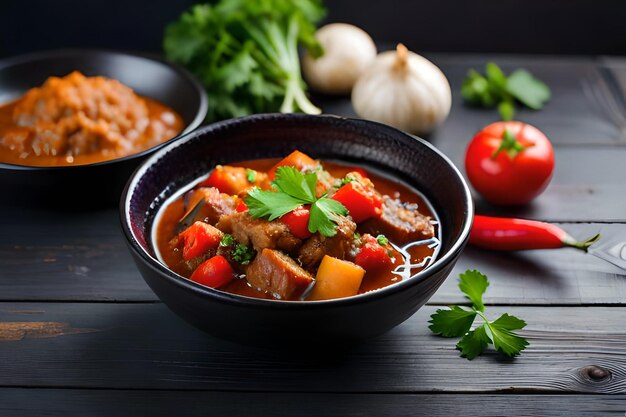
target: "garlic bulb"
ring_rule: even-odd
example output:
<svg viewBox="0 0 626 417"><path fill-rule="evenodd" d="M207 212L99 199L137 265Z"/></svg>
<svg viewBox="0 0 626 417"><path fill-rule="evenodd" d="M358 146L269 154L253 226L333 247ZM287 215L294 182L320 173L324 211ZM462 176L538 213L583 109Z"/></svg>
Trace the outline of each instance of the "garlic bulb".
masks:
<svg viewBox="0 0 626 417"><path fill-rule="evenodd" d="M316 33L316 38L324 49L324 55L318 58L313 58L309 54L305 54L302 61L302 69L304 77L310 86L317 91L329 94L348 94L359 77L376 57L377 49L371 37L363 30L353 25L341 23L333 23L321 27Z"/></svg>
<svg viewBox="0 0 626 417"><path fill-rule="evenodd" d="M411 52L404 45L398 44L396 51L390 51L379 54L367 71L359 78L352 91L352 103L355 111L360 117L377 121L393 126L411 133L423 134L429 132L446 118L449 113L451 105L451 88L445 76L438 67L423 57Z"/></svg>

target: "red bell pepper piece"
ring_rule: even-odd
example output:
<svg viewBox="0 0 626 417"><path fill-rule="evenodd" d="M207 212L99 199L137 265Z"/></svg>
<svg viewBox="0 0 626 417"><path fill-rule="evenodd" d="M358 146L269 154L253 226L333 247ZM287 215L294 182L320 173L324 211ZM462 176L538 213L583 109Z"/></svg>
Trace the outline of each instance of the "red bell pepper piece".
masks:
<svg viewBox="0 0 626 417"><path fill-rule="evenodd" d="M204 254L210 250L217 248L222 237L223 233L218 229L206 223L200 221L196 221L188 228L179 234L179 243L183 245L182 256L184 260L190 260Z"/></svg>
<svg viewBox="0 0 626 417"><path fill-rule="evenodd" d="M244 212L248 210L248 208L244 201L245 200L240 200L240 201L237 206L235 210L237 211L235 212Z"/></svg>
<svg viewBox="0 0 626 417"><path fill-rule="evenodd" d="M306 239L312 235L308 229L308 225L310 216L310 208L302 206L284 215L279 220L286 225L287 225L291 232L294 236L300 239Z"/></svg>
<svg viewBox="0 0 626 417"><path fill-rule="evenodd" d="M192 274L190 278L193 281L212 288L218 288L230 282L235 276L234 271L227 260L222 255L217 255L202 263Z"/></svg>
<svg viewBox="0 0 626 417"><path fill-rule="evenodd" d="M385 247L378 243L377 239L369 234L364 234L361 239L365 242L355 257L355 263L367 271L374 270L385 267L389 267L392 263L392 259L389 256Z"/></svg>
<svg viewBox="0 0 626 417"><path fill-rule="evenodd" d="M342 203L347 209L355 222L359 223L374 217L380 217L382 210L382 198L373 190L365 187L357 181L353 181L340 188L331 198Z"/></svg>

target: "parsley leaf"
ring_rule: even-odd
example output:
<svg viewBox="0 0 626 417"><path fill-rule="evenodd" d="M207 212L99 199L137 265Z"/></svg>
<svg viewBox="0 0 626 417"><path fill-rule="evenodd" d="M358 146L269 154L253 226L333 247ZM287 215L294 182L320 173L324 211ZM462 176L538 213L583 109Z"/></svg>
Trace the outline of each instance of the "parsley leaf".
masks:
<svg viewBox="0 0 626 417"><path fill-rule="evenodd" d="M303 174L299 171L289 166L282 166L277 168L275 180L272 183L278 190L293 197L301 200L301 204L310 204L316 201L316 193L317 175L314 173Z"/></svg>
<svg viewBox="0 0 626 417"><path fill-rule="evenodd" d="M547 85L525 70L520 69L513 72L509 77L506 83L506 90L518 100L528 107L535 110L541 109L551 96L551 92Z"/></svg>
<svg viewBox="0 0 626 417"><path fill-rule="evenodd" d="M461 356L465 357L469 360L471 360L482 353L488 346L491 341L487 336L484 325L482 325L464 335L461 340L457 343L457 347L461 352Z"/></svg>
<svg viewBox="0 0 626 417"><path fill-rule="evenodd" d="M339 216L347 216L348 210L339 202L326 197L316 198L317 174L313 172L304 174L290 166L283 166L276 169L276 178L272 183L276 191L264 191L257 188L250 190L244 200L252 217L259 218L266 218L270 221L277 219L303 205L311 204L308 228L311 233L318 232L324 236L329 237L336 235L336 224Z"/></svg>
<svg viewBox="0 0 626 417"><path fill-rule="evenodd" d="M516 356L524 349L528 346L528 342L523 338L511 331L521 329L526 326L526 322L514 316L511 316L505 313L496 320L492 322L486 322L486 332L493 343L495 348L502 353L510 357Z"/></svg>
<svg viewBox="0 0 626 417"><path fill-rule="evenodd" d="M291 195L280 192L264 191L256 187L249 191L244 201L249 210L249 214L253 217L258 218L263 218L267 217L270 222L292 211L303 204L302 200L292 197Z"/></svg>
<svg viewBox="0 0 626 417"><path fill-rule="evenodd" d="M504 313L494 321L489 321L484 313L485 307L481 298L489 284L486 276L475 270L468 270L459 276L459 287L472 303L472 309L468 310L457 306L452 306L448 309L438 309L431 317L429 328L436 334L446 337L462 337L457 344L462 356L470 360L481 354L491 343L498 352L511 357L516 356L529 345L527 340L512 331L526 327L526 322L514 316ZM484 323L470 330L476 316L480 316Z"/></svg>
<svg viewBox="0 0 626 417"><path fill-rule="evenodd" d="M485 76L471 68L461 86L461 95L467 103L488 108L497 107L502 120L512 120L515 113L515 100L533 110L540 110L550 98L551 94L549 87L526 70L521 69L515 70L508 78L497 64L491 62L486 64Z"/></svg>
<svg viewBox="0 0 626 417"><path fill-rule="evenodd" d="M308 228L311 233L318 232L324 236L331 237L336 234L336 227L337 215L347 216L348 210L340 202L325 197L324 196L311 205Z"/></svg>
<svg viewBox="0 0 626 417"><path fill-rule="evenodd" d="M207 121L213 121L255 113L300 111L316 114L321 111L311 103L305 94L306 84L302 81L298 51L299 46L308 49L312 56L319 56L324 52L315 37L316 24L326 13L321 0L300 0L296 1L274 0L221 0L193 6L167 27L164 34L163 45L167 59L182 65L195 74L205 87L209 98Z"/></svg>
<svg viewBox="0 0 626 417"><path fill-rule="evenodd" d="M439 309L431 317L429 329L435 333L447 337L459 337L464 335L469 331L474 320L477 314L476 311L469 311L457 306L451 306L450 309Z"/></svg>
<svg viewBox="0 0 626 417"><path fill-rule="evenodd" d="M484 305L482 300L482 296L489 284L487 277L483 274L476 270L468 270L459 276L459 288L473 304L475 309L479 311L484 311Z"/></svg>

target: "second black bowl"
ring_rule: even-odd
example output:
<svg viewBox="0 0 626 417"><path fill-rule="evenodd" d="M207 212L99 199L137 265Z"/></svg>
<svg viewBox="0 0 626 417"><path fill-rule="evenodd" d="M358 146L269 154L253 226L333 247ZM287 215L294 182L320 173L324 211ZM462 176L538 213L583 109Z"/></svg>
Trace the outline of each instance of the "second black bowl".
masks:
<svg viewBox="0 0 626 417"><path fill-rule="evenodd" d="M271 345L293 341L320 342L334 342L360 339L382 333L404 321L424 305L448 276L467 241L473 216L473 206L468 188L460 173L449 160L429 143L378 123L327 116L287 115L257 115L210 125L184 137L156 153L136 171L123 194L120 208L122 227L132 255L143 277L156 294L176 313L198 327L221 337L247 343ZM155 216L164 201L180 188L207 172L217 164L261 158L277 158L287 154L296 148L316 158L340 160L369 166L407 183L424 193L439 215L442 233L442 246L438 258L430 267L399 283L371 292L347 298L322 301L284 301L255 299L231 294L197 284L171 271L156 258L151 233Z"/></svg>
<svg viewBox="0 0 626 417"><path fill-rule="evenodd" d="M0 104L16 99L29 89L42 85L49 76L64 76L74 71L79 71L88 76L103 76L117 80L133 89L136 93L156 100L174 109L184 119L185 127L181 135L192 131L202 123L207 113L207 97L203 88L191 74L175 65L150 57L119 52L92 50L64 50L38 53L0 60ZM54 207L80 207L116 204L126 181L144 157L165 144L122 158L87 165L52 167L34 167L0 163L0 203Z"/></svg>

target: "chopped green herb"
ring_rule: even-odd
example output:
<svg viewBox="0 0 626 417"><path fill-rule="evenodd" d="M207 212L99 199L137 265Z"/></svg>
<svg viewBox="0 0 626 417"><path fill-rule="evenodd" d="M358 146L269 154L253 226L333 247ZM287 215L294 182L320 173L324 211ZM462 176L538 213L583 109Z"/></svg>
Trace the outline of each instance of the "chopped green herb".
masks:
<svg viewBox="0 0 626 417"><path fill-rule="evenodd" d="M515 108L514 104L516 100L527 107L536 110L541 109L550 98L551 94L549 87L526 70L521 69L515 70L508 78L495 63L487 63L485 70L486 74L484 76L475 70L471 68L461 87L461 93L465 101L471 104L486 107L497 107L502 120L512 120L515 114Z"/></svg>
<svg viewBox="0 0 626 417"><path fill-rule="evenodd" d="M438 309L431 317L429 328L435 333L445 337L462 337L456 346L461 352L461 356L465 357L470 360L481 354L491 343L497 351L510 357L516 356L529 345L527 340L512 331L526 327L526 322L514 316L504 313L494 321L489 321L484 312L485 308L482 297L489 284L487 277L476 270L468 270L460 275L459 288L472 303L472 308L468 309L457 306L451 306L447 309ZM471 330L470 329L478 315L484 323Z"/></svg>
<svg viewBox="0 0 626 417"><path fill-rule="evenodd" d="M339 216L346 216L349 212L341 203L323 196L317 199L316 194L317 175L313 173L304 174L292 167L283 166L276 169L276 179L271 183L276 191L265 191L254 187L244 200L252 217L259 218L266 218L270 221L277 219L302 205L311 204L308 228L311 233L318 232L324 236L330 237L336 235L336 224Z"/></svg>
<svg viewBox="0 0 626 417"><path fill-rule="evenodd" d="M351 182L356 181L356 179L352 174L351 176L349 172L341 181L340 186L342 186L346 185Z"/></svg>
<svg viewBox="0 0 626 417"><path fill-rule="evenodd" d="M242 265L247 265L253 260L256 255L256 251L253 249L243 244L238 242L232 235L228 234L224 234L220 242L220 247L228 247L232 248L230 255L231 255L232 260Z"/></svg>
<svg viewBox="0 0 626 417"><path fill-rule="evenodd" d="M220 242L220 246L225 247L235 245L233 244L237 243L233 236L229 234L224 234Z"/></svg>
<svg viewBox="0 0 626 417"><path fill-rule="evenodd" d="M246 169L246 177L248 182L250 183L254 183L256 179L257 172L254 170L250 169Z"/></svg>
<svg viewBox="0 0 626 417"><path fill-rule="evenodd" d="M387 246L389 243L388 239L383 235L381 234L376 237L376 239L377 241L380 246Z"/></svg>
<svg viewBox="0 0 626 417"><path fill-rule="evenodd" d="M256 251L253 249L241 243L237 243L234 249L231 254L233 260L237 262L242 265L247 265L253 260L256 255Z"/></svg>

